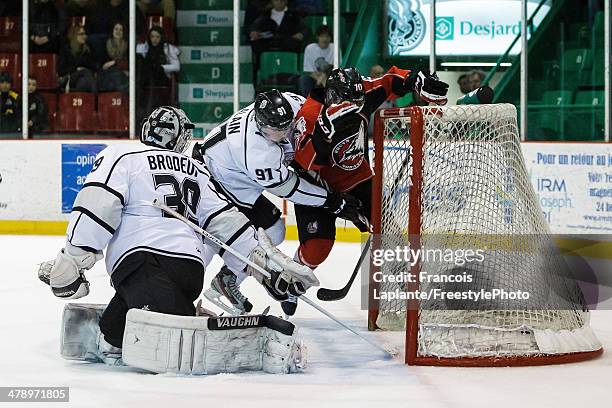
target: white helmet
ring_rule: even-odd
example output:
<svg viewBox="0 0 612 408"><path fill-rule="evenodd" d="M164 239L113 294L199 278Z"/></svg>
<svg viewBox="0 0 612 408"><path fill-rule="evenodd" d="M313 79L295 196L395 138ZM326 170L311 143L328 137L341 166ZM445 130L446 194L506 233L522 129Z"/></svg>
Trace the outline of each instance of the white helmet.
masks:
<svg viewBox="0 0 612 408"><path fill-rule="evenodd" d="M168 106L163 106L156 109L143 121L140 138L141 142L147 145L159 147L181 153L185 151L193 133L194 125L188 118L183 110Z"/></svg>

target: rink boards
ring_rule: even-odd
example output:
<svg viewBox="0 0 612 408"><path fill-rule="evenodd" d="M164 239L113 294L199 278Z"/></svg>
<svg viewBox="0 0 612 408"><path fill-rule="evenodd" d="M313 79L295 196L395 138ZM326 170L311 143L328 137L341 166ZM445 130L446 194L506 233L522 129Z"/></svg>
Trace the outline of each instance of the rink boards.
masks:
<svg viewBox="0 0 612 408"><path fill-rule="evenodd" d="M32 140L28 141L0 141L0 233L64 234L68 215L74 199L92 165L97 153L107 145L117 143L139 143L134 141L100 140ZM523 143L522 148L529 176L534 187L538 201L553 233L612 233L612 145L592 143ZM297 238L292 204L275 197L270 197L285 214L287 226L287 237L291 239ZM360 236L357 230L349 223L339 220L337 224L338 241L358 241Z"/></svg>

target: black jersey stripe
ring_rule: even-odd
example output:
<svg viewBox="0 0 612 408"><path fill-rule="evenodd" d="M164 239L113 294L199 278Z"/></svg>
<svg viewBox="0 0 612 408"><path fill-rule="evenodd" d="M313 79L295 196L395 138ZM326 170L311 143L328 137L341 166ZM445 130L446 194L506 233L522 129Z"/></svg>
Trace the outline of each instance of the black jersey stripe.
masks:
<svg viewBox="0 0 612 408"><path fill-rule="evenodd" d="M205 221L202 226L202 229L206 230L206 229L209 225L218 215L231 209L234 207L232 204L227 204L227 205L209 215L207 219Z"/></svg>
<svg viewBox="0 0 612 408"><path fill-rule="evenodd" d="M125 153L117 158L111 167L104 183L102 184L108 184L109 181L115 168L115 167L121 159L125 157L130 155L143 153L164 151L171 152L170 150L165 150L160 148L158 149L151 149L143 150L132 152Z"/></svg>
<svg viewBox="0 0 612 408"><path fill-rule="evenodd" d="M125 200L122 194L103 183L97 182L88 182L83 185L83 188L88 187L99 187L109 192L117 197L120 201L123 207L125 204Z"/></svg>
<svg viewBox="0 0 612 408"><path fill-rule="evenodd" d="M315 197L323 198L325 199L328 197L326 196L325 196L313 193L306 192L298 188L297 191L298 192L304 195Z"/></svg>
<svg viewBox="0 0 612 408"><path fill-rule="evenodd" d="M252 227L252 226L251 222L247 222L232 235L225 243L227 246L231 246L231 244L237 240L245 231ZM218 255L222 257L225 252L225 248L220 248Z"/></svg>
<svg viewBox="0 0 612 408"><path fill-rule="evenodd" d="M86 215L95 222L102 227L108 231L111 235L115 233L115 229L101 219L92 212L89 210L85 208L80 206L75 206L77 207L73 207L73 211L77 211L82 213Z"/></svg>
<svg viewBox="0 0 612 408"><path fill-rule="evenodd" d="M198 261L200 263L205 266L201 258L197 256L188 253L174 252L151 247L147 246L138 246L129 249L125 252L116 260L111 269L111 272L114 271L121 261L122 261L129 255L133 254L134 252L141 251L156 253L161 255L165 255L182 258L185 258Z"/></svg>
<svg viewBox="0 0 612 408"><path fill-rule="evenodd" d="M249 125L249 115L250 115L254 112L253 108L247 115L245 121L244 142L244 159L245 167L248 171L247 157L247 153L248 149L247 144L248 129Z"/></svg>
<svg viewBox="0 0 612 408"><path fill-rule="evenodd" d="M201 149L202 154L204 155L206 151L207 150L213 147L227 138L226 129L226 124L223 124L220 128L220 132L216 135L210 138L203 142Z"/></svg>
<svg viewBox="0 0 612 408"><path fill-rule="evenodd" d="M74 225L71 233L68 242L72 243L72 239L73 239L76 228L80 220L83 213L80 213Z"/></svg>

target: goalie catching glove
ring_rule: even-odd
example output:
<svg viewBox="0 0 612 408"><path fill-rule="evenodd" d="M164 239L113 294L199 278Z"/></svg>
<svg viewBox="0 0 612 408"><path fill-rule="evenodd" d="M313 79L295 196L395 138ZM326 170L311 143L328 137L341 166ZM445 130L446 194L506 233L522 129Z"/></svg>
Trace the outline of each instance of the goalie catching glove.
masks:
<svg viewBox="0 0 612 408"><path fill-rule="evenodd" d="M99 253L89 252L67 243L66 248L62 249L54 261L47 261L42 263L39 268L38 275L39 279L45 283L50 285L53 293L57 297L68 299L77 299L89 295L89 284L84 275L84 271L91 269L96 262L104 257Z"/></svg>
<svg viewBox="0 0 612 408"><path fill-rule="evenodd" d="M442 81L440 81L436 73L430 73L427 71L419 71L413 88L424 101L438 105L445 105L447 102L447 94L449 85Z"/></svg>
<svg viewBox="0 0 612 408"><path fill-rule="evenodd" d="M262 268L270 273L270 277L263 276L258 270L250 266L247 266L247 273L257 279L268 291L272 296L278 300L285 300L288 293L298 296L306 292L309 287L316 286L320 284L318 280L311 269L306 266L299 264L275 247L263 229L259 228L257 232L259 244L250 254L249 259Z"/></svg>

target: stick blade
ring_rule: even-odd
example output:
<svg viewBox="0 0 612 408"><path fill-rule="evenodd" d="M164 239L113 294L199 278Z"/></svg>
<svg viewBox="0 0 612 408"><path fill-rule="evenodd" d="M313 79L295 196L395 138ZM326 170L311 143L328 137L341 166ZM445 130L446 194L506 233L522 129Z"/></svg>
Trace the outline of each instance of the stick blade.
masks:
<svg viewBox="0 0 612 408"><path fill-rule="evenodd" d="M319 300L326 301L335 301L343 299L346 296L347 292L341 289L336 290L324 288L320 288L317 292L317 297Z"/></svg>

